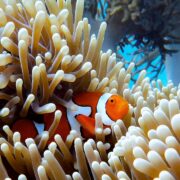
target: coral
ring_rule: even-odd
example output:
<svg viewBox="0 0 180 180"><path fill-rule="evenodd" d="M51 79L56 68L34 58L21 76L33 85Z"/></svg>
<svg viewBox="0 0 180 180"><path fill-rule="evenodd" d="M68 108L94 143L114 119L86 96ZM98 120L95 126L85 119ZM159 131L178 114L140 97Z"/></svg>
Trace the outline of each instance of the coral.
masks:
<svg viewBox="0 0 180 180"><path fill-rule="evenodd" d="M179 34L173 34L179 30L179 17L180 5L178 0L172 0L168 1L164 0L159 0L161 1L155 0L151 1L145 0L115 0L111 1L106 1L103 3L99 1L102 7L102 13L105 11L107 14L106 19L109 20L113 15L114 17L117 13L119 18L121 18L121 23L119 20L119 25L124 26L129 26L125 30L127 35L124 35L122 31L121 33L123 37L120 36L121 41L126 36L134 36L135 44L138 48L142 48L145 51L151 51L157 47L161 55L165 55L167 53L173 53L177 51L175 50L167 49L166 45L173 44L179 44ZM131 43L124 40L123 43ZM132 27L133 25L133 31Z"/></svg>
<svg viewBox="0 0 180 180"><path fill-rule="evenodd" d="M85 179L153 179L176 179L180 178L177 168L180 164L179 160L180 120L179 110L180 102L180 89L169 82L165 88L160 80L151 82L146 76L146 70L142 71L133 87L128 87L134 66L133 62L125 69L122 62L116 62L116 54L110 50L103 52L101 48L107 23L101 23L97 38L94 34L90 36L90 25L87 18L82 19L83 15L83 0L77 0L74 15L72 10L71 1L56 0L30 0L21 2L14 0L0 1L1 32L0 37L1 41L0 46L1 50L0 59L0 77L1 81L0 88L0 125L1 129L0 146L0 179L17 179L21 180L28 179L72 179L76 180ZM61 118L61 111L57 110L55 105L59 103L67 108L74 108L67 103L72 94L81 91L95 91L116 93L122 95L129 103L129 112L124 121L118 120L110 127L103 129L101 114L96 113L95 139L82 139L76 131L72 130L64 142L59 134L55 135L55 141L48 144L48 140L56 128ZM49 130L45 131L34 139L29 138L22 142L20 133L11 131L11 124L20 117L37 118L49 112L55 112L54 122Z"/></svg>
<svg viewBox="0 0 180 180"><path fill-rule="evenodd" d="M136 20L139 17L140 13L140 2L141 4L140 0L124 0L120 1L118 0L115 0L111 1L107 1L109 4L109 6L107 10L107 15L108 13L107 19L114 15L116 13L122 11L123 13L123 15L121 21L124 22L130 19L132 20Z"/></svg>
<svg viewBox="0 0 180 180"><path fill-rule="evenodd" d="M180 12L180 4L179 0L151 0L153 1L145 0L121 0L103 1L99 0L100 7L101 7L97 14L107 20L111 27L117 30L116 31L118 38L114 40L114 44L119 44L118 49L124 50L126 46L130 44L137 49L132 54L134 54L136 58L133 58L135 65L135 74L137 74L144 68L148 68L148 71L152 74L152 78L157 80L158 76L162 71L165 67L164 63L165 63L167 55L173 55L179 51L178 44L180 44L179 26ZM124 62L129 63L129 60Z"/></svg>

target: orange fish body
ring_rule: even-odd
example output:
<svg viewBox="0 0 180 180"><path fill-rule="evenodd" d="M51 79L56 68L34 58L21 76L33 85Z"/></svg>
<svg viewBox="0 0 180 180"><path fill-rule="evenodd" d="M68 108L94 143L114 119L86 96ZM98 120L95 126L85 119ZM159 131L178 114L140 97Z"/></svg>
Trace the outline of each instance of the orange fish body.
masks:
<svg viewBox="0 0 180 180"><path fill-rule="evenodd" d="M71 105L76 105L76 111L69 108L66 108L61 105L57 105L57 109L62 112L62 116L59 125L54 134L60 134L64 141L71 130L75 130L80 133L85 138L94 136L95 124L95 115L98 111L101 115L104 126L109 126L115 121L119 119L123 119L127 114L129 109L128 102L121 97L117 95L113 95L109 93L89 92L83 92L73 96L73 97L68 103ZM16 122L13 126L13 131L18 131L22 134L22 141L29 137L33 137L40 133L44 130L48 130L50 127L54 119L54 112L49 114L45 114L43 118L44 122L44 126L41 126L41 131L37 124L32 121L26 120L20 120ZM31 136L29 131L28 133L26 128L20 128L27 125L32 132L32 136ZM53 140L53 136L50 140L51 141ZM32 123L30 126L30 121Z"/></svg>

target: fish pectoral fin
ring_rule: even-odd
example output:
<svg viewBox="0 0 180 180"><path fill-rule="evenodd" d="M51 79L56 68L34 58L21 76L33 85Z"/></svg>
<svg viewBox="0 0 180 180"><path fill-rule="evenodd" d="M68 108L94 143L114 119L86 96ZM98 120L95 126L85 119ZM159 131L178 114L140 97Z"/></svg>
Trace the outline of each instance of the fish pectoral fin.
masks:
<svg viewBox="0 0 180 180"><path fill-rule="evenodd" d="M76 118L77 120L84 129L93 136L94 136L95 132L95 119L88 116L87 116L80 114L81 115L77 115Z"/></svg>

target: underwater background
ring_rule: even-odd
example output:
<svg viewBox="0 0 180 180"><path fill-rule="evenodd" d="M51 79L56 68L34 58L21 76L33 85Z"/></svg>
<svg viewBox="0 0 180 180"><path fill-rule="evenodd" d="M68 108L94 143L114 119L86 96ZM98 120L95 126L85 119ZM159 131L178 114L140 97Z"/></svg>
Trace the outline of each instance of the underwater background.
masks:
<svg viewBox="0 0 180 180"><path fill-rule="evenodd" d="M144 61L141 66L137 65L136 71L139 72L143 69L147 69L147 76L152 80L162 79L163 85L167 85L167 71L172 68L166 68L169 64L171 60L165 65L166 59L173 59L173 54L179 51L179 34L180 30L179 21L179 17L178 13L180 8L179 1L175 0L169 1L161 1L155 0L151 1L145 0L123 1L114 0L110 1L106 0L100 0L96 1L85 1L85 14L89 19L92 25L93 32L96 32L97 27L96 22L106 20L109 26L106 33L105 38L105 42L103 46L106 51L109 47L115 51L125 59L125 65L132 61L136 55L136 64L144 57ZM169 71L168 74L169 78L177 85L179 81L178 77L174 79L173 72ZM178 70L174 73L178 75ZM176 12L176 15L173 15L173 12ZM146 64L151 61L150 65ZM135 79L137 76L135 74ZM117 46L118 50L116 51ZM152 56L148 54L152 54Z"/></svg>
<svg viewBox="0 0 180 180"><path fill-rule="evenodd" d="M134 54L133 56L133 52L137 51L136 50L136 48L131 46L132 45L126 45L123 51L119 50L118 53L121 54L122 57L126 59L126 60L130 62L133 58ZM158 75L157 79L160 79L165 87L166 84L167 86L167 78L166 67L164 67L160 73ZM151 70L153 69L149 68L151 69L147 69L147 77L149 77L151 79L153 75L152 76ZM160 59L161 58L159 54L159 58L158 56L154 61L155 64L158 63L158 62ZM133 83L132 81L130 85L131 85L132 87ZM142 67L139 68L143 69L143 65Z"/></svg>
<svg viewBox="0 0 180 180"><path fill-rule="evenodd" d="M180 105L179 66L178 49L180 42L180 0L174 0L0 0L0 180L35 180L122 180L173 180L180 179ZM171 66L171 73L175 76L177 81L169 76L168 70Z"/></svg>

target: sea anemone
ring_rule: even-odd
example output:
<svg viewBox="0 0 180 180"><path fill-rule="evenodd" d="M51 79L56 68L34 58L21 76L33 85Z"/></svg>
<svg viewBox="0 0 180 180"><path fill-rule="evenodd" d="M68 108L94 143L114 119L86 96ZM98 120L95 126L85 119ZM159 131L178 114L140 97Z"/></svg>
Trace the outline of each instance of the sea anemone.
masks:
<svg viewBox="0 0 180 180"><path fill-rule="evenodd" d="M38 114L42 114L55 111L55 104L49 103L54 97L54 90L57 88L62 91L67 89L63 87L68 87L67 91L72 89L74 91L87 90L91 91L95 90L104 91L106 84L109 84L123 63L114 64L115 60L114 54L110 52L101 54L100 52L106 27L106 23L102 23L98 36L92 35L90 38L90 25L85 17L82 21L83 9L83 1L77 1L74 23L73 22L72 8L70 0L66 2L60 1L58 6L55 1L51 2L47 1L45 5L42 1L25 1L18 3L9 0L7 4L1 1L1 25L2 29L1 38L1 47L2 51L1 56L1 99L11 102L2 107L2 116L6 118L6 124L9 117L14 113L17 106L20 108L20 116L26 116L31 105L33 111ZM100 55L107 61L110 57L112 60L111 64L106 63L107 70L103 69L100 63L98 68L98 59ZM86 77L88 77L86 83L82 83ZM109 76L104 77L108 70ZM8 94L9 90L12 94Z"/></svg>
<svg viewBox="0 0 180 180"><path fill-rule="evenodd" d="M141 109L141 116L138 120L139 127L131 126L128 130L125 136L122 136L115 145L112 153L110 156L124 158L129 167L131 167L131 174L137 179L145 179L148 177L152 178L167 179L179 179L180 176L178 168L180 164L180 159L179 154L180 150L179 141L180 135L179 137L180 128L179 124L180 116L179 102L177 100L173 99L169 101L166 99L161 99L159 105L154 112L149 108L145 107Z"/></svg>
<svg viewBox="0 0 180 180"><path fill-rule="evenodd" d="M14 0L0 1L1 32L0 37L1 41L0 46L1 50L0 59L0 77L1 81L0 88L0 125L1 129L0 146L0 179L17 179L21 180L28 179L72 179L76 180L85 179L141 179L141 176L145 179L155 178L159 179L168 178L180 178L177 168L180 164L179 159L179 121L180 89L169 82L167 86L163 88L161 80L150 82L149 78L145 78L146 70L142 71L133 87L129 89L129 84L135 63L131 63L126 70L121 62L116 62L116 54L109 50L105 52L101 51L106 26L106 22L101 24L98 35L90 34L90 25L87 18L82 19L84 0L77 0L74 12L70 1L56 0L25 0L21 2ZM82 91L97 92L108 92L121 95L129 102L129 112L123 120L118 120L110 127L103 129L101 114L96 113L95 134L95 139L83 139L76 131L72 130L63 142L61 135L55 134L53 142L48 143L49 138L55 130L61 118L62 112L56 109L57 104L73 109L67 100L72 97L73 93ZM54 113L54 121L49 130L44 132L39 136L21 141L21 133L11 131L11 125L19 118L37 119L48 113ZM151 174L154 167L155 171Z"/></svg>

